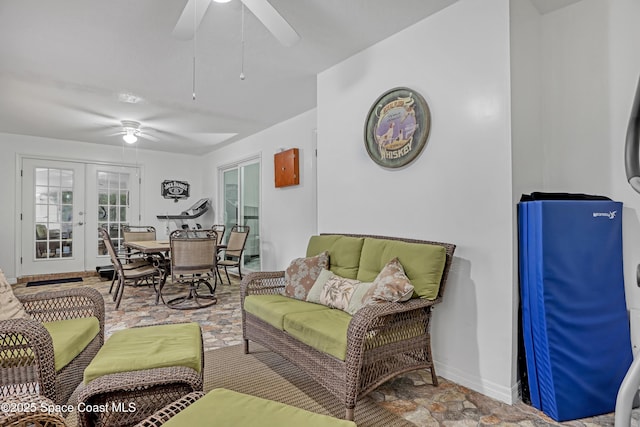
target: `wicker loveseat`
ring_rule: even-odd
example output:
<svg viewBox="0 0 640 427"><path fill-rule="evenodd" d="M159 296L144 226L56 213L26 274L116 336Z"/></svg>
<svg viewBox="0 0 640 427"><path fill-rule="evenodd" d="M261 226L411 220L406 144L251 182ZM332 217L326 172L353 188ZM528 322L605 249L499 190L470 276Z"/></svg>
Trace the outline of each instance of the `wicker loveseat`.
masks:
<svg viewBox="0 0 640 427"><path fill-rule="evenodd" d="M431 262L424 255L439 251L441 262L433 295L428 298L414 296L406 302L380 302L362 307L351 316L343 311L284 296L286 284L285 271L252 273L244 277L241 286L241 300L245 353L249 353L249 340L256 342L270 350L278 353L300 368L344 403L346 419L353 420L356 401L386 381L404 372L424 368L430 369L434 386L438 384L431 353L430 334L430 322L433 306L441 301L455 248L453 244L399 238L376 236L327 234L312 237L307 248L307 258L324 251L328 252L330 270L336 274L365 282L372 282L386 261L398 256L409 279L416 283L421 281L425 265ZM332 329L319 332L334 336L346 335L345 348L337 351L326 350L323 343L307 339L286 320L302 318L302 330L317 328Z"/></svg>

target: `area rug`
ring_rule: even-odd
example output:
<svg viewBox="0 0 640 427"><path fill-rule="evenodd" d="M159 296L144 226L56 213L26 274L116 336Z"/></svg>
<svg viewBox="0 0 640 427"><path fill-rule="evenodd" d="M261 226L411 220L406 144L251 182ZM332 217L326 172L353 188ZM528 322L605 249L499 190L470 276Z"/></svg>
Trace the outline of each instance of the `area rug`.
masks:
<svg viewBox="0 0 640 427"><path fill-rule="evenodd" d="M41 286L46 285L59 284L73 282L82 282L84 278L80 277L71 277L69 278L51 279L47 280L31 281L27 282L26 287Z"/></svg>
<svg viewBox="0 0 640 427"><path fill-rule="evenodd" d="M205 352L204 390L208 391L214 388L224 388L280 402L317 413L343 418L345 409L341 402L310 378L305 373L277 354L266 350L251 343L251 354L244 355L242 344ZM413 426L415 425L375 404L370 398L365 397L356 404L355 421L359 427L375 426L396 427Z"/></svg>
<svg viewBox="0 0 640 427"><path fill-rule="evenodd" d="M345 410L341 402L310 378L305 373L277 354L269 351L255 344L250 344L251 354L244 354L242 345L235 345L205 352L204 373L204 391L209 391L215 388L224 388L283 403L320 414L343 418ZM358 427L415 427L415 425L379 406L370 397L365 397L357 403L355 411L355 421ZM77 427L77 415L74 410L66 418L67 427ZM75 390L68 403L76 407L78 390Z"/></svg>

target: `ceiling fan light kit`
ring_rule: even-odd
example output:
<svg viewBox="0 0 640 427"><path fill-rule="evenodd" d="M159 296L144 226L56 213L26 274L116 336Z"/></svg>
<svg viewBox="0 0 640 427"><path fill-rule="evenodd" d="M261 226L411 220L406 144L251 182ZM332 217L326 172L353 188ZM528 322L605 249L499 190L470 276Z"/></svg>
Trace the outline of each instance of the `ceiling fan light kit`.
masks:
<svg viewBox="0 0 640 427"><path fill-rule="evenodd" d="M140 123L135 121L123 120L122 124L124 132L123 139L126 143L131 144L137 142L140 131Z"/></svg>
<svg viewBox="0 0 640 427"><path fill-rule="evenodd" d="M123 139L126 143L131 144L132 144L138 141L136 140L138 139L132 131L128 130L127 131L127 132L124 136L123 134Z"/></svg>

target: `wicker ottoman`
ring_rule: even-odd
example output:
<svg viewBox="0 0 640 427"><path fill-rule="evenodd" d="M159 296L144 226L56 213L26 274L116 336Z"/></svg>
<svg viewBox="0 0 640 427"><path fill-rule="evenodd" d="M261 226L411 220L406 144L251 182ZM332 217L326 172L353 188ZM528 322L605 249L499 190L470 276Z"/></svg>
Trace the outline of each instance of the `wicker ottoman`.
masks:
<svg viewBox="0 0 640 427"><path fill-rule="evenodd" d="M80 426L129 426L134 425L170 403L189 393L202 390L203 382L203 350L201 329L197 323L178 323L134 328L115 332L106 342L89 366L85 369L84 380L80 387L78 395L78 420Z"/></svg>
<svg viewBox="0 0 640 427"><path fill-rule="evenodd" d="M155 427L164 425L166 427L208 427L213 425L228 426L257 427L356 427L355 422L335 418L325 415L314 413L288 405L224 389L215 389L206 394L199 392L191 393L164 408L137 425L136 427Z"/></svg>

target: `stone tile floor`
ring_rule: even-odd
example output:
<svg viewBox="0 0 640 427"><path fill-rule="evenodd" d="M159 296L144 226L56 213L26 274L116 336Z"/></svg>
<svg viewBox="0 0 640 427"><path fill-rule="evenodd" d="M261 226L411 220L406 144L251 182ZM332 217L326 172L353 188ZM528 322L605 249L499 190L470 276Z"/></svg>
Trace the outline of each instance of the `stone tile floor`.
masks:
<svg viewBox="0 0 640 427"><path fill-rule="evenodd" d="M562 423L557 423L532 407L521 403L508 405L443 379L438 387L432 387L429 371L414 371L400 376L382 385L370 395L378 404L399 415L418 426L430 427L441 426L451 427L482 426L511 426L534 427L565 425L575 427L614 426L613 414ZM218 303L210 308L185 311L171 309L161 304L155 306L153 289L146 286L126 288L119 311L114 309L115 305L109 293L110 281L88 276L83 282L30 287L20 284L15 287L16 294L55 290L79 286L90 286L99 290L105 298L106 325L105 332L107 338L113 331L133 326L144 325L170 321L196 321L202 326L205 350L241 344L242 332L238 281L234 280L232 285L218 285L216 292ZM183 288L168 281L163 293L166 299L179 295ZM640 412L634 410L631 426L639 426Z"/></svg>

